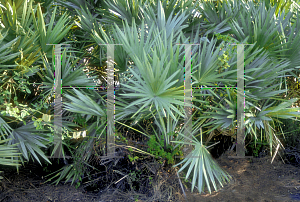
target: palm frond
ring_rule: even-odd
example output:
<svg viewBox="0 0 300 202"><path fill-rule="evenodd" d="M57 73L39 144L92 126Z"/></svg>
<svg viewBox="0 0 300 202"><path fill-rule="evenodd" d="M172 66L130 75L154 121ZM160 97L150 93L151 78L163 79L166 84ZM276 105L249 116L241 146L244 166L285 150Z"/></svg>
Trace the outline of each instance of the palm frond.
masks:
<svg viewBox="0 0 300 202"><path fill-rule="evenodd" d="M8 138L12 138L11 139L8 144L10 145L17 144L18 151L20 151L21 152L23 157L28 161L31 154L41 165L40 158L41 157L45 160L50 163L50 162L43 152L40 148L41 147L46 148L46 144L47 144L49 140L43 136L41 132L46 131L42 130L38 132L37 132L36 128L32 122L27 123L27 124L15 129L13 129L11 134L9 134Z"/></svg>

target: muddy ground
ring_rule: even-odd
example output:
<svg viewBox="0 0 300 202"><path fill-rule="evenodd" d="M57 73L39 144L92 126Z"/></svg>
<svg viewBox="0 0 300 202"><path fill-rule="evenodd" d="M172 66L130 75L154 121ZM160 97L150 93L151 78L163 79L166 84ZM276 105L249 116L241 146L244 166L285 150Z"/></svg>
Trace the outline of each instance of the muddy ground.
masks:
<svg viewBox="0 0 300 202"><path fill-rule="evenodd" d="M268 156L260 158L246 159L240 159L228 158L229 153L226 154L217 159L218 164L233 177L232 181L217 192L213 191L211 195L207 193L201 194L192 194L185 190L187 197L186 200L181 189L177 189L177 193L172 193L177 197L174 201L186 201L190 202L195 201L210 202L241 202L245 201L266 202L278 201L283 202L296 201L300 201L300 168L298 167L283 163L282 159L278 155L271 165L271 157ZM0 202L25 202L29 201L36 202L52 202L93 201L103 202L116 201L121 201L117 194L122 194L117 191L106 193L99 192L97 193L88 192L82 187L76 188L67 184L60 183L56 186L45 182L44 177L40 175L38 171L43 168L36 166L30 166L20 170L19 174L14 171L4 167L4 178L0 184ZM144 201L123 194L127 201ZM175 181L179 182L177 178Z"/></svg>

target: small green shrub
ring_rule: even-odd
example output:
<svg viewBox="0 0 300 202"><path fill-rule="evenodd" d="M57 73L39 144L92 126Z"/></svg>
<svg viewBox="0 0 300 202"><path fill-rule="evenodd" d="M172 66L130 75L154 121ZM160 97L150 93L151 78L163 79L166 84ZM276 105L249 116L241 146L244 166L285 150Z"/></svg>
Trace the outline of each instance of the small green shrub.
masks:
<svg viewBox="0 0 300 202"><path fill-rule="evenodd" d="M269 144L268 142L264 140L262 142L259 138L257 141L250 144L249 147L250 147L252 151L252 155L255 155L253 156L258 157L262 147L265 145L266 146L270 145Z"/></svg>
<svg viewBox="0 0 300 202"><path fill-rule="evenodd" d="M148 140L148 145L149 147L147 151L151 154L152 154L163 159L166 159L168 164L173 164L175 163L174 158L175 155L182 156L183 154L183 152L177 147L178 148L174 148L174 146L170 144L168 145L164 145L165 143L164 136L160 136L160 140L158 141L155 135L151 135L149 141ZM167 135L175 135L175 133L170 133Z"/></svg>

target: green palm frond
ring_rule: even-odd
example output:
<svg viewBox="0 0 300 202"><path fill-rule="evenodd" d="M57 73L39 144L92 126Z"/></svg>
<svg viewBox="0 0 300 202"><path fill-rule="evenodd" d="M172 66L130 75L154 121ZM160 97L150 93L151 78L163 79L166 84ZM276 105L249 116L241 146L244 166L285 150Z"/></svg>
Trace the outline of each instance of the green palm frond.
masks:
<svg viewBox="0 0 300 202"><path fill-rule="evenodd" d="M178 13L176 13L176 8L179 8L175 5L173 9L170 14L170 5L166 8L166 2L164 2L158 1L157 5L157 9L155 9L151 6L145 8L145 22L146 20L148 26L150 27L154 23L158 29L158 30L163 31L161 30L166 30L167 37L169 37L173 32L174 37L178 37L177 36L180 32L182 30L188 26L186 22L187 20L190 16L188 12L191 12L191 8L186 7L188 8L186 10L178 11ZM170 4L174 4L175 1L171 1ZM157 10L157 13L155 13L156 11Z"/></svg>
<svg viewBox="0 0 300 202"><path fill-rule="evenodd" d="M195 2L188 0L171 0L169 1L161 1L162 5L162 7L164 10L166 18L168 19L170 16L177 15L180 13L186 12L188 13L192 13L192 12L198 4ZM154 0L153 4L155 5L156 2Z"/></svg>
<svg viewBox="0 0 300 202"><path fill-rule="evenodd" d="M236 69L231 69L222 73L218 74L218 61L217 59L220 54L220 48L222 47L222 43L214 50L217 40L213 38L209 44L207 45L208 41L200 41L200 42L203 46L200 52L200 47L199 49L199 53L196 53L197 55L193 61L192 59L192 75L193 81L192 85L198 86L203 85L208 85L212 86L216 83L222 82L224 84L228 84L228 82L232 82L232 78L225 78L229 76L236 73ZM227 50L225 48L223 51Z"/></svg>
<svg viewBox="0 0 300 202"><path fill-rule="evenodd" d="M46 53L47 57L51 59L50 55L53 47L46 44L58 44L66 35L69 31L73 25L74 24L69 25L69 21L67 13L65 12L54 25L54 21L56 16L56 11L57 7L55 7L48 25L45 24L44 20L44 16L42 12L40 4L36 4L37 14L37 20L35 16L33 16L33 23L36 30L39 34L40 44L41 47L43 52ZM36 13L33 11L32 9L32 13Z"/></svg>
<svg viewBox="0 0 300 202"><path fill-rule="evenodd" d="M191 191L193 191L197 181L198 191L202 193L206 184L209 192L211 193L210 181L216 191L217 191L218 187L217 189L216 179L222 187L223 187L226 182L230 181L232 178L227 172L222 170L217 164L211 156L209 152L203 144L202 141L202 131L200 130L201 141L197 140L193 134L193 139L188 138L191 142L187 143L182 141L171 141L179 144L187 144L194 145L194 149L185 157L183 161L173 166L174 167L179 166L177 165L183 164L181 168L177 171L180 172L187 168L186 179L188 179L192 173L192 186ZM178 133L183 137L187 138L184 134ZM195 130L192 132L195 133Z"/></svg>
<svg viewBox="0 0 300 202"><path fill-rule="evenodd" d="M217 112L212 112L206 113L210 115L201 118L207 118L211 117L216 120L214 121L212 121L211 124L215 124L218 127L225 128L234 127L234 123L236 119L236 110L237 112L236 106L236 102L230 103L226 98L225 101L231 105L231 108L227 108L225 107L221 104L218 105L221 107L211 107L212 109L216 111Z"/></svg>
<svg viewBox="0 0 300 202"><path fill-rule="evenodd" d="M12 139L7 139L5 140L0 140L0 165L18 166L20 165L18 159L14 159L17 158L18 158L21 153L17 153L19 152L17 148L16 150L16 144L12 145L7 145L6 143Z"/></svg>
<svg viewBox="0 0 300 202"><path fill-rule="evenodd" d="M284 102L283 102L276 106L266 108L265 110L269 112L265 114L269 117L279 118L290 119L294 117L300 117L299 107L289 107L292 106L298 99L299 98L295 98L293 99L288 100Z"/></svg>
<svg viewBox="0 0 300 202"><path fill-rule="evenodd" d="M28 161L31 154L41 165L40 158L41 157L45 160L50 163L50 162L43 152L40 148L41 147L46 148L46 144L50 141L47 138L43 137L42 132L46 132L43 130L37 131L35 126L34 126L33 122L30 122L18 128L12 130L12 133L8 135L8 138L12 138L11 139L8 144L11 145L17 144L18 151L20 151L21 152L23 157ZM40 157L37 156L39 155Z"/></svg>
<svg viewBox="0 0 300 202"><path fill-rule="evenodd" d="M96 24L93 29L92 32L91 36L92 38L100 48L100 61L96 60L97 63L103 64L103 61L107 61L106 53L107 49L107 47L103 45L99 45L102 44L110 44L119 43L119 41L115 42L114 40L118 37L115 37L115 33L111 32L112 34L111 36L108 31L104 31L104 28L101 26ZM126 71L128 62L127 55L128 55L125 51L123 46L118 45L114 47L115 51L114 54L116 71L119 73ZM95 58L98 58L99 56L98 52L95 52L98 54L95 54Z"/></svg>
<svg viewBox="0 0 300 202"><path fill-rule="evenodd" d="M126 107L127 109L131 106L139 104L142 105L138 111L132 116L134 116L141 110L152 105L152 103L157 111L161 110L165 115L165 109L172 117L172 118L176 119L174 115L171 111L171 109L183 116L173 105L174 104L184 105L184 102L178 100L183 100L184 91L183 86L179 87L173 87L178 81L173 79L179 72L179 70L175 72L169 77L167 79L167 74L169 70L171 61L165 62L165 55L161 56L161 60L156 54L156 50L154 53L152 64L150 62L144 50L144 58L142 63L136 56L133 59L138 69L130 69L130 72L134 75L134 79L130 79L129 84L122 84L132 93L120 94L125 97L135 98L136 100Z"/></svg>
<svg viewBox="0 0 300 202"><path fill-rule="evenodd" d="M201 0L200 2L201 2L199 6L197 7L202 15L202 17L200 18L207 19L208 22L216 24L219 24L225 20L229 18L236 17L239 12L241 12L241 9L244 9L243 5L240 1L236 0L222 1L218 1L218 5L217 6L213 5L216 4L212 1Z"/></svg>
<svg viewBox="0 0 300 202"><path fill-rule="evenodd" d="M0 69L1 73L9 67L14 67L17 65L7 64L7 61L12 61L21 54L20 52L14 53L13 54L12 48L14 45L19 39L19 37L16 38L8 42L4 42L4 39L7 37L8 33L7 31L0 39L0 46L1 44L0 51ZM1 31L0 34L1 36Z"/></svg>
<svg viewBox="0 0 300 202"><path fill-rule="evenodd" d="M65 103L65 108L66 110L71 112L78 113L82 114L89 115L88 117L95 116L97 116L98 122L100 117L106 117L106 110L101 108L103 107L97 103L92 99L88 96L75 89L74 90L78 98L72 96L67 94L65 96L72 102L70 103Z"/></svg>
<svg viewBox="0 0 300 202"><path fill-rule="evenodd" d="M169 136L168 134L175 132L176 128L180 124L178 124L180 120L179 114L175 114L176 118L176 119L171 118L171 117L168 113L166 117L162 117L161 114L161 112L157 112L155 115L152 113L153 118L155 119L154 123L157 127L158 129L158 133L154 130L155 133L158 140L160 139L160 136L164 136L165 146L168 145L170 145L172 140L173 140L173 136ZM182 106L178 106L178 110L182 111L183 112L184 110ZM184 128L182 127L180 131L181 132L182 132ZM175 148L180 145L177 145L173 148ZM176 140L178 139L177 137Z"/></svg>
<svg viewBox="0 0 300 202"><path fill-rule="evenodd" d="M1 116L0 118L0 132L2 136L3 139L6 139L6 137L9 133L10 135L12 131L12 128L8 125L4 119L3 120Z"/></svg>
<svg viewBox="0 0 300 202"><path fill-rule="evenodd" d="M196 18L197 20L194 22L201 22L201 23L206 35L216 32L217 33L221 33L228 34L231 28L228 23L231 19L235 19L235 18L239 13L245 11L243 10L248 10L244 7L242 2L237 0L231 1L233 0L225 1L205 1L201 0L199 4L200 5L195 8L198 10L198 14ZM194 23L191 24L195 25ZM217 3L217 5L214 4Z"/></svg>
<svg viewBox="0 0 300 202"><path fill-rule="evenodd" d="M28 1L19 1L15 2L7 1L4 2L5 7L4 11L0 11L1 18L1 22L2 22L4 26L4 30L7 31L8 35L4 41L7 43L12 40L18 38L17 43L13 47L13 53L17 53L21 52L21 56L14 61L9 62L12 64L18 63L18 68L22 69L27 67L27 68L39 58L39 46L35 43L38 39L38 33L34 32L32 23L33 17L31 16L35 15L35 11L31 10L32 6L33 0Z"/></svg>
<svg viewBox="0 0 300 202"><path fill-rule="evenodd" d="M157 111L159 105L170 113L170 109L172 109L178 113L173 104L183 105L183 102L177 101L176 99L182 100L184 94L183 89L183 68L178 69L178 63L182 66L184 61L182 51L181 53L182 47L172 45L172 43L175 39L172 33L168 38L166 35L166 31L162 32L162 36L158 35L160 29L154 27L154 25L145 29L144 23L143 21L140 29L136 27L135 22L134 21L131 29L126 22L124 33L116 26L115 27L117 42L123 44L123 47L128 54L133 63L132 67L128 68L129 72L134 76L127 81L129 82L122 85L126 88L124 91L130 91L133 93L121 94L119 95L129 98L142 98L136 100L126 107L128 108L135 105L141 105L140 109L133 115L133 117L142 110L154 104ZM175 118L172 112L171 114L172 118ZM176 38L177 42L179 42L179 38Z"/></svg>
<svg viewBox="0 0 300 202"><path fill-rule="evenodd" d="M133 105L129 107L124 110L125 107L129 106L131 100L124 99L120 96L116 96L115 99L115 120L117 121L128 120L132 120L132 125L134 125L144 118L148 118L151 114L149 112L149 107L142 110L136 115L138 116L133 117L133 120L131 117L135 112L139 110L139 105Z"/></svg>
<svg viewBox="0 0 300 202"><path fill-rule="evenodd" d="M154 31L155 27L153 24L151 27L145 28L145 25L143 21L140 28L135 24L135 21L133 21L132 26L131 28L127 22L124 23L123 28L124 26L124 31L123 31L117 26L116 25L114 29L116 38L119 43L123 44L122 47L128 53L129 57L133 58L134 56L140 58L144 57L143 56L143 49L147 54L151 53L151 49L153 48L155 40L159 37L157 35L155 38L155 34Z"/></svg>
<svg viewBox="0 0 300 202"><path fill-rule="evenodd" d="M114 0L110 1L104 0L104 2L103 9L97 11L104 17L99 21L103 23L113 24L115 23L120 26L124 21L129 22L127 23L132 26L133 18L137 24L141 24L140 23L144 17L142 10L142 9L148 1L149 0Z"/></svg>
<svg viewBox="0 0 300 202"><path fill-rule="evenodd" d="M284 19L283 14L279 15L275 15L275 7L273 7L268 10L265 9L265 3L263 2L256 6L250 6L254 4L251 0L248 2L250 9L250 11L244 9L235 19L231 19L229 24L232 29L228 32L235 35L238 41L244 40L248 36L247 42L250 44L254 44L254 50L258 48L262 48L268 51L269 56L279 61L287 57L286 52L292 45L287 46L284 44L288 43L280 39L282 34L282 27L285 31L289 23L292 14L290 11ZM287 48L283 49L284 45Z"/></svg>
<svg viewBox="0 0 300 202"><path fill-rule="evenodd" d="M81 5L81 9L76 9L78 16L80 22L75 21L75 24L82 29L87 33L90 34L94 27L94 25L96 25L99 23L95 20L97 19L96 17L100 14L91 14L91 13L86 5L86 7L82 7Z"/></svg>
<svg viewBox="0 0 300 202"><path fill-rule="evenodd" d="M89 78L83 70L85 67L77 64L79 60L77 57L77 59L72 56L67 54L67 49L65 49L62 53L61 75L62 81L62 86L67 86L65 87L74 86L80 87L83 86L94 86L97 84L93 81L97 77L90 75ZM43 81L43 86L40 87L46 90L43 92L45 99L51 94L53 93L54 89L54 69L55 67L54 60L50 63L47 58L48 57L43 57L44 66L46 70L47 71L42 71L38 73L41 78ZM66 93L67 92L71 91L68 89L66 89Z"/></svg>
<svg viewBox="0 0 300 202"><path fill-rule="evenodd" d="M284 42L282 46L283 51L281 52L280 53L280 57L285 58L289 61L290 61L290 65L289 65L293 70L293 73L292 71L288 72L291 73L294 77L298 77L294 74L295 68L299 67L300 61L299 55L300 53L300 47L296 45L298 43L296 42L300 40L300 8L296 13L295 15L296 19L293 25L291 22L290 22L292 18L287 18L287 17L284 19L288 19L288 22L283 25L282 22L280 22L280 27L279 25L280 31L278 32L282 35L280 37L283 42ZM282 21L284 20L279 20Z"/></svg>
<svg viewBox="0 0 300 202"><path fill-rule="evenodd" d="M287 69L289 62L283 61L279 63L271 61L271 59L267 57L267 54L262 54L256 56L253 62L250 63L245 66L245 75L247 75L247 80L245 81L245 85L247 89L247 93L249 97L251 97L256 100L261 99L267 99L273 96L278 95L284 92L286 90L278 90L280 85L279 79L285 73L292 69Z"/></svg>

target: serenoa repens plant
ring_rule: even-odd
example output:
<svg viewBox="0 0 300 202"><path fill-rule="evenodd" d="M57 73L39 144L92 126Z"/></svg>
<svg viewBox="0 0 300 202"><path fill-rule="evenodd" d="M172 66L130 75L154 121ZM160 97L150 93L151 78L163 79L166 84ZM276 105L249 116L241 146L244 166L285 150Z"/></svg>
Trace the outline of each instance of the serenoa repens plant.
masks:
<svg viewBox="0 0 300 202"><path fill-rule="evenodd" d="M196 185L200 194L204 191L205 185L211 194L211 183L216 192L218 190L217 185L218 181L222 188L225 183L229 182L232 178L227 172L222 170L212 157L207 149L213 146L218 143L215 143L209 146L205 146L202 141L202 130L200 127L200 141L195 137L199 135L192 135L188 137L181 133L178 134L186 139L190 142L180 141L171 141L179 144L184 144L193 145L193 150L179 163L173 166L175 167L181 164L183 164L181 168L178 171L178 173L187 170L185 176L186 180L190 178L192 179L192 184L191 191L193 191ZM199 126L199 125L193 130L192 134L195 134L196 130Z"/></svg>

